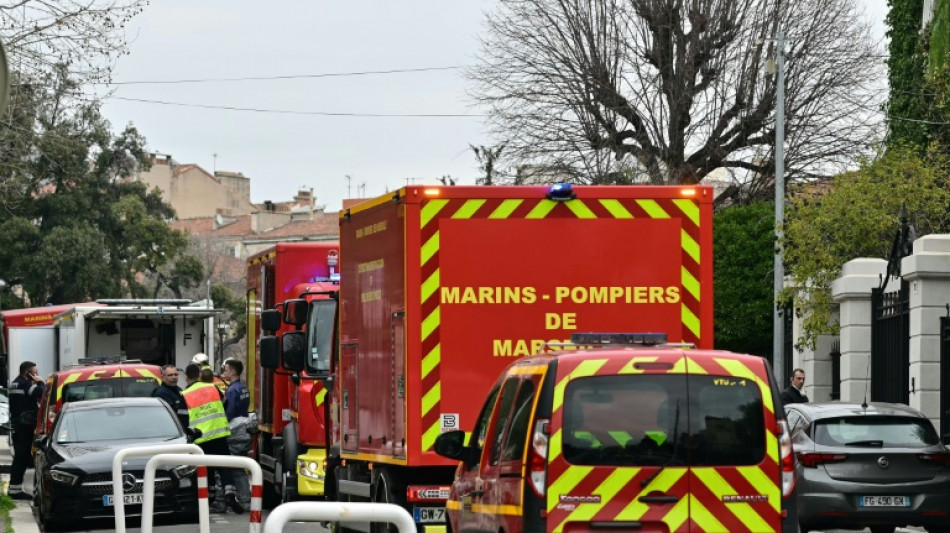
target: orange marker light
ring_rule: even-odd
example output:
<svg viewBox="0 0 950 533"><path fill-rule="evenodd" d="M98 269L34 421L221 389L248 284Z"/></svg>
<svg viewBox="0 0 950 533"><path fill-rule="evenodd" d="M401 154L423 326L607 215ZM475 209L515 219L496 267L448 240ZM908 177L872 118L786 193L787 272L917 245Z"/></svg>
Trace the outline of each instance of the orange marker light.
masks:
<svg viewBox="0 0 950 533"><path fill-rule="evenodd" d="M426 188L428 189L424 189L424 194L427 196L439 196L441 191L437 188Z"/></svg>
<svg viewBox="0 0 950 533"><path fill-rule="evenodd" d="M692 197L696 196L696 189L692 188L684 188L686 189L681 189L681 195L685 197Z"/></svg>

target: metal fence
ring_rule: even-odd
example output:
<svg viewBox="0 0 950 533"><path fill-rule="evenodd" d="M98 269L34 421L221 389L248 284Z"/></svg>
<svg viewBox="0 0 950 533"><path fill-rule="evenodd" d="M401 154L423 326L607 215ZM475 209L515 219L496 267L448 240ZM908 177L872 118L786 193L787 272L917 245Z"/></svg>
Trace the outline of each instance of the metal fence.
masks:
<svg viewBox="0 0 950 533"><path fill-rule="evenodd" d="M909 400L909 350L910 329L909 310L909 291L907 282L902 280L899 291L885 292L881 289L872 289L872 318L871 331L872 337L870 361L871 400L876 401L902 403L907 404Z"/></svg>
<svg viewBox="0 0 950 533"><path fill-rule="evenodd" d="M950 316L940 317L940 425L940 430L942 434L950 433ZM950 305L948 305L948 313L950 313Z"/></svg>

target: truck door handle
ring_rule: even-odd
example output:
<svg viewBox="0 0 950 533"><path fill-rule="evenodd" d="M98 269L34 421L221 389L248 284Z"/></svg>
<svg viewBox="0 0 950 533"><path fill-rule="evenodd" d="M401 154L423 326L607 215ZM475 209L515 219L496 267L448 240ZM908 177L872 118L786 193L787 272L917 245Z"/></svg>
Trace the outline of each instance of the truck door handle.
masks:
<svg viewBox="0 0 950 533"><path fill-rule="evenodd" d="M643 496L638 498L638 501L645 503L674 503L679 500L679 496L665 495L653 495L651 496Z"/></svg>

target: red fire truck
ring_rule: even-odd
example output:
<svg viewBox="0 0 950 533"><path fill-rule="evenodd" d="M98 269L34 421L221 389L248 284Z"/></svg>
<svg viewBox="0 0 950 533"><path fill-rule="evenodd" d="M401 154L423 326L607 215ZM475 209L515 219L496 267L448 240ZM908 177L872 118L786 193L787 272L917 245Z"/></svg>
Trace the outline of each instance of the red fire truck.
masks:
<svg viewBox="0 0 950 533"><path fill-rule="evenodd" d="M253 448L256 460L261 464L265 483L264 494L269 503L294 500L299 496L322 496L324 492L324 460L327 448L327 436L324 417L327 390L314 376L319 372L326 374L329 362L312 361L294 372L284 368L261 368L260 348L262 343L266 351L269 336L259 340L261 320L261 312L267 310L283 311L284 303L290 299L298 299L310 308L313 321L326 314L321 310L329 304L331 320L336 314L336 294L339 288L339 245L335 242L280 243L249 258L247 265L247 321L248 327L247 382L251 391L251 409L256 413L259 431ZM306 327L306 325L283 325L278 322L269 327L272 334Z"/></svg>
<svg viewBox="0 0 950 533"><path fill-rule="evenodd" d="M572 332L639 331L665 333L672 342L692 343L700 348L712 348L712 188L704 187L408 187L341 212L340 251L347 257L341 271L339 347L319 350L330 357L329 371L319 376L332 387L330 413L334 443L326 496L344 501L394 502L407 507L422 527L444 532L444 504L457 465L432 450L435 438L445 431L474 427L477 411L497 376L513 360L568 341ZM303 332L284 333L269 364L300 368L314 349ZM303 324L304 302L287 302L283 321Z"/></svg>

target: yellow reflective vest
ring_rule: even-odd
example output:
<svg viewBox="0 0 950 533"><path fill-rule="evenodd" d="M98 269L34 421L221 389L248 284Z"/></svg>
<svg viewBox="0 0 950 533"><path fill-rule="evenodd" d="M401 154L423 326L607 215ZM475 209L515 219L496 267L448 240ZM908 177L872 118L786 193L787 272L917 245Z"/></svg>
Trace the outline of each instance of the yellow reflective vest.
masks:
<svg viewBox="0 0 950 533"><path fill-rule="evenodd" d="M228 437L230 433L228 422L218 390L214 385L202 382L196 382L186 388L183 393L188 409L190 424L192 428L198 429L202 432L202 436L195 440L196 444L223 437Z"/></svg>

